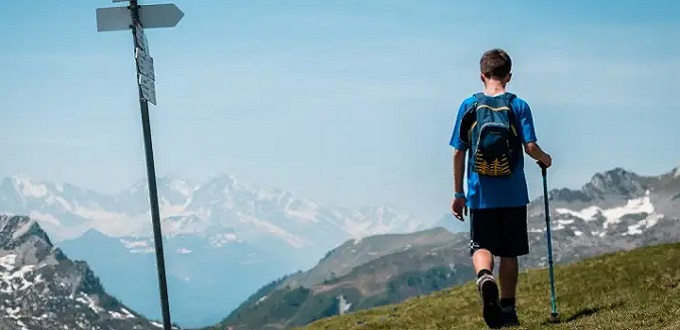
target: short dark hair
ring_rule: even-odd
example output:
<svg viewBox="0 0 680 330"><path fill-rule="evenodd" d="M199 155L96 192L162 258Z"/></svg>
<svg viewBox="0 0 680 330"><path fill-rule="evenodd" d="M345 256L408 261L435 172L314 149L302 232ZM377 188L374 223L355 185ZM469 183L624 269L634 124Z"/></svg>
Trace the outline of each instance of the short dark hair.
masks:
<svg viewBox="0 0 680 330"><path fill-rule="evenodd" d="M506 77L511 71L512 66L512 62L510 56L504 50L496 48L486 51L482 56L480 61L480 65L481 73L487 78L494 78L501 79Z"/></svg>

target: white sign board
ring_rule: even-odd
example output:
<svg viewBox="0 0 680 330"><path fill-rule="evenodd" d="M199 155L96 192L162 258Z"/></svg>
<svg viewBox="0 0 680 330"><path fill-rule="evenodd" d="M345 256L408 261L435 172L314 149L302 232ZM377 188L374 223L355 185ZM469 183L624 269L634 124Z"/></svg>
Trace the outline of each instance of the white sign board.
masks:
<svg viewBox="0 0 680 330"><path fill-rule="evenodd" d="M138 82L142 92L142 97L146 100L155 105L156 105L156 101L155 84L153 80L145 76L140 74Z"/></svg>
<svg viewBox="0 0 680 330"><path fill-rule="evenodd" d="M166 28L176 26L185 14L174 4L158 4L156 5L144 5L139 7L139 17L142 25L146 28ZM99 32L122 30L130 29L132 22L132 18L130 10L126 7L113 7L109 8L96 8L97 30Z"/></svg>
<svg viewBox="0 0 680 330"><path fill-rule="evenodd" d="M149 53L148 43L145 35L143 27L138 23L140 22L135 22L135 37L136 45L141 48L147 53Z"/></svg>
<svg viewBox="0 0 680 330"><path fill-rule="evenodd" d="M120 30L128 30L132 24L131 11L126 7L113 7L111 8L97 8L96 13L97 31L100 32Z"/></svg>
<svg viewBox="0 0 680 330"><path fill-rule="evenodd" d="M139 72L150 79L155 80L154 68L153 63L153 58L137 46L135 56L137 65Z"/></svg>

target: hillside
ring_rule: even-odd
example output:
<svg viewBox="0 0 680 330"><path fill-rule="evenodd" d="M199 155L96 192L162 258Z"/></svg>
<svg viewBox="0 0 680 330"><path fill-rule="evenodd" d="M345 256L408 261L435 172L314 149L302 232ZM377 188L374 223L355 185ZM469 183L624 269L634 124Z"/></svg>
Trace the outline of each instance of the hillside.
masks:
<svg viewBox="0 0 680 330"><path fill-rule="evenodd" d="M248 329L286 329L307 324L320 318L339 314L339 296L347 303L346 310L350 312L402 301L413 296L426 294L466 282L474 278L467 250L469 238L468 233L452 233L440 228L407 234L372 236L359 241L351 240L331 251L314 267L306 271L290 275L259 290L232 312L219 324L219 328L230 327L235 330ZM579 190L557 189L550 191L550 196L554 257L557 263L565 264L610 252L628 250L649 245L680 241L680 198L680 178L675 171L658 176L646 177L618 168L597 174ZM522 268L538 268L547 266L543 199L533 200L529 207L530 254L521 258Z"/></svg>
<svg viewBox="0 0 680 330"><path fill-rule="evenodd" d="M680 325L680 277L680 242L636 249L632 251L609 254L568 265L556 266L555 271L557 305L560 316L560 324L547 325L550 309L548 271L544 269L527 271L520 274L517 302L521 326L515 329L678 329ZM317 321L301 329L308 330L342 330L411 329L415 330L446 329L487 329L481 317L480 303L474 283L470 282L461 286L444 290L428 296L412 298L401 304L385 306Z"/></svg>
<svg viewBox="0 0 680 330"><path fill-rule="evenodd" d="M237 329L276 329L307 324L319 318L338 314L338 296L343 296L351 305L352 310L399 302L411 296L429 293L466 282L472 270L467 263L468 258L459 253L456 247L465 246L467 235L454 235L442 228L435 229L409 234L398 234L374 236L360 241L349 241L331 252L311 270L290 275L261 289L227 317L216 329L230 328Z"/></svg>
<svg viewBox="0 0 680 330"><path fill-rule="evenodd" d="M27 217L0 215L0 306L1 328L9 330L20 329L68 329L131 330L158 329L159 323L151 322L105 292L104 287L86 263L81 261L71 261L60 249L53 246L49 238L36 221Z"/></svg>

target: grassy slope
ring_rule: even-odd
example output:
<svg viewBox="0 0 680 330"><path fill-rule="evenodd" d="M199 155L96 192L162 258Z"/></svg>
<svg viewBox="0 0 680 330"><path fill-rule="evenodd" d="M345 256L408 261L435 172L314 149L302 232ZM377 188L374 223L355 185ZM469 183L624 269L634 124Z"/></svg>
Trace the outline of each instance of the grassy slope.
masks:
<svg viewBox="0 0 680 330"><path fill-rule="evenodd" d="M518 288L518 312L522 325L516 329L680 329L680 243L642 248L627 252L609 254L569 265L555 267L557 306L561 321L559 324L547 324L550 308L548 269L532 270L521 273ZM481 317L480 301L473 282L461 286L444 290L428 296L410 299L401 304L391 305L317 321L307 326L305 330L397 329L401 330L432 329L442 330L463 329L487 329Z"/></svg>

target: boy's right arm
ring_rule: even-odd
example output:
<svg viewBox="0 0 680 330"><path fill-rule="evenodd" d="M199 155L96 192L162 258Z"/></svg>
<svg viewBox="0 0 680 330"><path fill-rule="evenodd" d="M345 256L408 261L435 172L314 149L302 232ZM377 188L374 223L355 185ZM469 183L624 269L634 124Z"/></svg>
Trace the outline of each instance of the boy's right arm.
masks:
<svg viewBox="0 0 680 330"><path fill-rule="evenodd" d="M550 155L543 151L536 142L537 142L531 109L528 104L524 102L519 110L519 119L522 133L524 149L529 156L541 163L546 167L550 167L552 163L552 159Z"/></svg>

